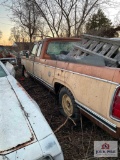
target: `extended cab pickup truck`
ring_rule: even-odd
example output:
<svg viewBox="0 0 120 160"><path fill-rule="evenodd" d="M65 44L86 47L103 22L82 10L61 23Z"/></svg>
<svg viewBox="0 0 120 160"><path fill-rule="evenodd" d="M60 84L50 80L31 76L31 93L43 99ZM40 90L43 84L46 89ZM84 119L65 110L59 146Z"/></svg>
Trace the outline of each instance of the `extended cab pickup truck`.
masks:
<svg viewBox="0 0 120 160"><path fill-rule="evenodd" d="M71 55L71 50L73 50L73 46L80 44L82 40L77 38L47 38L39 42L34 45L28 58L24 56L23 58L22 56L23 73L26 78L29 74L40 81L59 96L59 108L63 115L68 116L74 119L79 119L80 113L82 113L96 124L117 138L120 138L120 69L116 67L109 67L111 62L113 63L118 61L108 57L104 59L104 56L100 56L106 61L109 60L108 67L102 63L99 64L99 58L93 61L97 64L81 63L74 61L68 60L67 62L65 59L66 55ZM109 46L106 47L107 40L100 42L99 38L99 42L94 40L93 44L88 43L84 41L84 47L91 49L94 53L97 53L98 48L102 47L101 51L102 55L106 52L110 55L114 51L119 51L119 46L115 45L120 44L114 42L115 46L112 46L112 40L109 40ZM83 48L82 52L83 54L83 50L88 54L88 50L84 49ZM109 52L107 51L109 47ZM105 42L105 44L102 43Z"/></svg>

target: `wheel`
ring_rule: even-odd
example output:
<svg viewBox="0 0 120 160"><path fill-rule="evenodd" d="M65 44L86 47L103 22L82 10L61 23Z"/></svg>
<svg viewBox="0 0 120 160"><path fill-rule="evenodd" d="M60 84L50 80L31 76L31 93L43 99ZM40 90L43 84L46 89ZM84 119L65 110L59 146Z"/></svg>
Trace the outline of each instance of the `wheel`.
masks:
<svg viewBox="0 0 120 160"><path fill-rule="evenodd" d="M26 70L24 66L23 65L22 72L22 76L26 77L24 78L29 78L29 75Z"/></svg>
<svg viewBox="0 0 120 160"><path fill-rule="evenodd" d="M79 109L77 107L73 96L71 92L65 87L64 87L60 90L59 95L59 105L60 111L64 116L69 117L70 117L75 120L78 120L80 115Z"/></svg>

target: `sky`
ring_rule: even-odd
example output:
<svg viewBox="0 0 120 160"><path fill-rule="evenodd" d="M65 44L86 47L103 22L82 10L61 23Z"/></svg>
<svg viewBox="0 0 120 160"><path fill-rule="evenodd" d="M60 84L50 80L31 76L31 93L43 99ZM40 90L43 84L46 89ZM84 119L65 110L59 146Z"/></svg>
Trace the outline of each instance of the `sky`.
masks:
<svg viewBox="0 0 120 160"><path fill-rule="evenodd" d="M4 7L0 5L0 31L2 31L2 38L0 40L0 45L11 45L11 42L9 40L11 29L13 26L14 28L14 24L10 19L10 15L12 15L12 13ZM113 24L117 22L114 21L116 21L116 17L119 17L120 19L120 7L118 4L114 9L111 5L111 8L104 8L104 11L106 15L110 20L111 18L111 20ZM116 1L120 2L120 0L113 0L113 2Z"/></svg>
<svg viewBox="0 0 120 160"><path fill-rule="evenodd" d="M5 45L9 45L10 43L8 39L9 39L11 28L14 27L14 23L12 21L11 23L10 17L10 13L11 15L10 11L6 10L6 8L2 6L0 6L0 30L2 33L2 38L0 40L0 44Z"/></svg>

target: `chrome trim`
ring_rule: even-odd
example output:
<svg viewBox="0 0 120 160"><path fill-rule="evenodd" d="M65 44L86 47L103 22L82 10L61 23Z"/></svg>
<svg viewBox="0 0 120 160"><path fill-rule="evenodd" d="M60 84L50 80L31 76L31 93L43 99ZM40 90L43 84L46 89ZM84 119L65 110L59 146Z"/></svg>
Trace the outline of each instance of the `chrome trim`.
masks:
<svg viewBox="0 0 120 160"><path fill-rule="evenodd" d="M110 118L118 122L120 122L120 119L118 119L112 116L112 110L115 97L115 96L117 92L120 87L120 85L118 86L117 86L113 94L111 102L109 114Z"/></svg>
<svg viewBox="0 0 120 160"><path fill-rule="evenodd" d="M56 67L51 66L47 65L44 66L48 67L53 68L55 69Z"/></svg>
<svg viewBox="0 0 120 160"><path fill-rule="evenodd" d="M119 85L119 83L117 83L107 80L95 77L84 74L79 73L68 70L61 68L55 67L48 65L38 62L39 63L45 66L49 67L54 68L65 71L75 74L79 75L93 79L94 79L108 83L115 84L115 85Z"/></svg>
<svg viewBox="0 0 120 160"><path fill-rule="evenodd" d="M8 57L10 58L0 58L0 62L2 60L16 60L16 58L12 57Z"/></svg>
<svg viewBox="0 0 120 160"><path fill-rule="evenodd" d="M76 100L74 101L77 103L79 109L79 108L85 112L114 132L116 133L115 129L117 128L116 125L112 123L106 119L90 109L88 108L85 105L82 104ZM105 123L106 123L112 127L107 126ZM103 122L99 120L100 119L103 120ZM111 127L115 128L115 129L112 129ZM99 119L95 118L98 117ZM87 111L84 111L87 110ZM81 107L81 106L83 106ZM84 107L82 108L82 107ZM83 109L83 108L85 108ZM84 109L86 109L84 110ZM95 116L97 116L95 117ZM106 122L104 123L104 122ZM92 115L91 114L92 114Z"/></svg>
<svg viewBox="0 0 120 160"><path fill-rule="evenodd" d="M43 79L39 78L28 71L27 71L30 75L39 81L41 81L43 83L52 90L54 91L54 89L52 85L51 85L45 81Z"/></svg>
<svg viewBox="0 0 120 160"><path fill-rule="evenodd" d="M108 83L115 84L115 85L119 85L119 83L117 83L107 80L95 77L84 74L79 73L67 70L61 68L57 68L55 69L60 69L61 71L61 69L68 72L79 75L93 79L94 79Z"/></svg>
<svg viewBox="0 0 120 160"><path fill-rule="evenodd" d="M56 67L51 66L38 62L34 61L34 63L40 64L47 67L54 68L55 70Z"/></svg>

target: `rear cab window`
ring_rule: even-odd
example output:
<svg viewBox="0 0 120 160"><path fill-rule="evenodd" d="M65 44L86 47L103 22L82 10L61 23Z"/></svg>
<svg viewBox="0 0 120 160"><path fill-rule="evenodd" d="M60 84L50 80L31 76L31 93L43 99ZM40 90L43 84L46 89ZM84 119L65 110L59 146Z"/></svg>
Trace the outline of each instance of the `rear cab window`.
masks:
<svg viewBox="0 0 120 160"><path fill-rule="evenodd" d="M63 54L67 55L74 47L74 43L75 44L81 43L77 41L52 41L54 42L50 42L48 45L47 54L50 55L54 54L55 55Z"/></svg>

